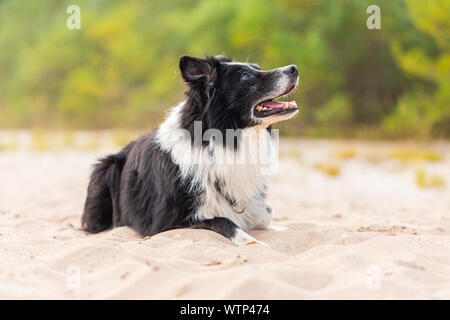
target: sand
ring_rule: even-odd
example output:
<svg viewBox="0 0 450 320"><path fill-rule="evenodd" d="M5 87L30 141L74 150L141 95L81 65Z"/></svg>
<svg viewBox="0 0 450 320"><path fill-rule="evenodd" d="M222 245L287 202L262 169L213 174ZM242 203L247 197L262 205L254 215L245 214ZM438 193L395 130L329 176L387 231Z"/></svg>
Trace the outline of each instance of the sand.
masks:
<svg viewBox="0 0 450 320"><path fill-rule="evenodd" d="M117 149L111 147L92 150L67 149L56 151L5 150L0 153L0 298L5 299L326 299L450 299L450 143L436 143L419 147L434 150L444 157L439 161L389 159L389 153L400 148L420 148L413 144L283 140L279 173L270 180L269 201L273 208L275 225L287 227L285 231L251 231L252 235L266 244L237 247L218 234L204 230L173 230L143 239L128 227L122 227L91 236L79 228L90 168L95 158ZM425 188L418 185L416 177L418 169L437 175L446 181L444 185ZM324 170L327 166L334 166L333 170Z"/></svg>

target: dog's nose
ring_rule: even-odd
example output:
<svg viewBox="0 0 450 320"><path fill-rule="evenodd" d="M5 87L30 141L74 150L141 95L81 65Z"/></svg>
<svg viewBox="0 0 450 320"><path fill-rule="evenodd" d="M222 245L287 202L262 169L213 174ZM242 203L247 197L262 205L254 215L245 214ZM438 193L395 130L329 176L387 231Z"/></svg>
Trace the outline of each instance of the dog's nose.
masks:
<svg viewBox="0 0 450 320"><path fill-rule="evenodd" d="M289 65L291 66L287 66L287 73L293 76L297 76L298 74L298 69L296 65Z"/></svg>

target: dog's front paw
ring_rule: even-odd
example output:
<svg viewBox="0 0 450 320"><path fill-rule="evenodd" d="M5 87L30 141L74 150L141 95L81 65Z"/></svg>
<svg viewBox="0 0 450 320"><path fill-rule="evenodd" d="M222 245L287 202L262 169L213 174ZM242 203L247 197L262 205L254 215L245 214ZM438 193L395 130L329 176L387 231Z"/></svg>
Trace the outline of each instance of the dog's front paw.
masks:
<svg viewBox="0 0 450 320"><path fill-rule="evenodd" d="M245 246L254 244L258 244L261 245L266 246L266 244L264 242L256 240L253 240L249 242L244 244Z"/></svg>
<svg viewBox="0 0 450 320"><path fill-rule="evenodd" d="M232 242L239 246L245 246L255 244L259 244L263 245L265 244L257 240L250 235L246 232L241 229L236 229L236 231L235 235L231 238Z"/></svg>

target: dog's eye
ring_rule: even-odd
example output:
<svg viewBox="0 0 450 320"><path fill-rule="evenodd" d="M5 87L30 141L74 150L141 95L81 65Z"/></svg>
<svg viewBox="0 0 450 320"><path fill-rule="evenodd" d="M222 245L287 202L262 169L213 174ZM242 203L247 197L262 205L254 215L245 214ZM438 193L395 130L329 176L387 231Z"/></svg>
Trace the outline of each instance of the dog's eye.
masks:
<svg viewBox="0 0 450 320"><path fill-rule="evenodd" d="M244 72L243 72L241 76L241 79L243 80L247 80L251 77L250 76L248 73Z"/></svg>

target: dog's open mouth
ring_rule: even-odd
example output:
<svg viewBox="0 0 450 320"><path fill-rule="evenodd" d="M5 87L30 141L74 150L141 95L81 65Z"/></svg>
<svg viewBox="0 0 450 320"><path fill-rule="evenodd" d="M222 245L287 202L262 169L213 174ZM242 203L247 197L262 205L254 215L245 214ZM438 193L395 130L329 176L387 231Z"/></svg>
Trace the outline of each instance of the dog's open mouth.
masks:
<svg viewBox="0 0 450 320"><path fill-rule="evenodd" d="M258 103L254 109L254 113L255 117L260 118L264 118L273 115L282 115L294 112L298 110L297 105L295 101L286 102L280 101L275 101L271 99ZM294 89L295 85L293 85L280 96L282 96L290 92Z"/></svg>

